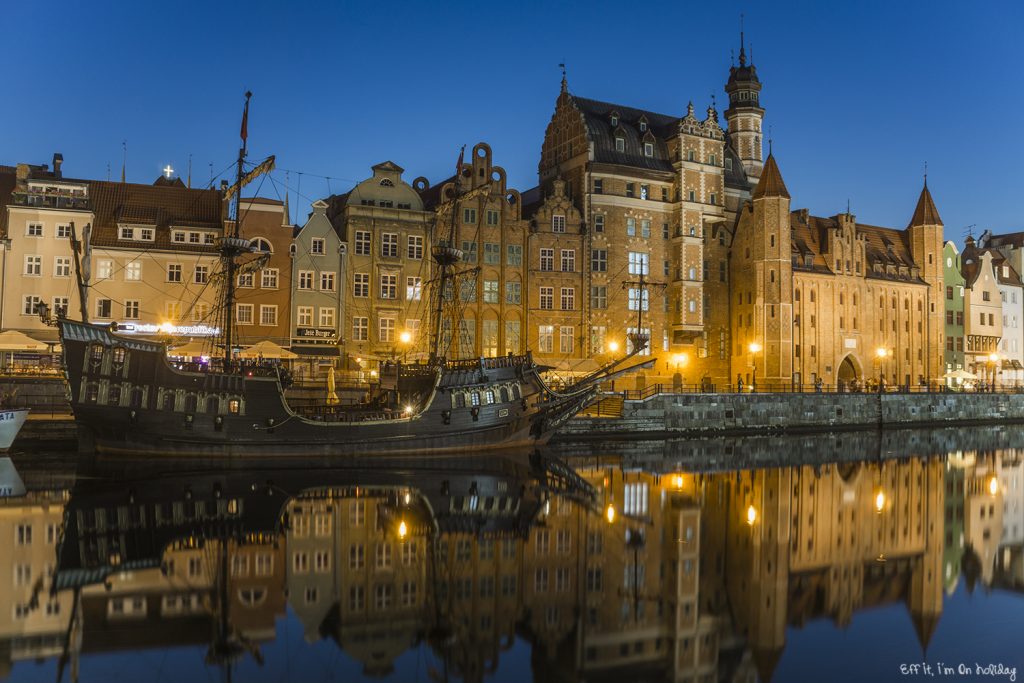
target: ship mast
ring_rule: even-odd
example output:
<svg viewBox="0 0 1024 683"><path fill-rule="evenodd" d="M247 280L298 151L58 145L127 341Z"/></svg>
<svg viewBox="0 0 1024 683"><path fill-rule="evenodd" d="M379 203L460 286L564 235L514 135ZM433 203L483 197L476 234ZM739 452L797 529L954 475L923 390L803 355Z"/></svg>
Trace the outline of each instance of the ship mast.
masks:
<svg viewBox="0 0 1024 683"><path fill-rule="evenodd" d="M245 104L240 132L241 143L237 164L236 190L234 194L234 222L231 236L221 239L220 251L225 275L224 290L224 309L225 313L224 330L225 347L224 352L224 370L228 371L231 367L233 338L232 325L234 317L236 257L248 247L240 237L241 210L240 206L244 172L243 165L247 152L247 123L249 103L252 93L248 90L245 94Z"/></svg>
<svg viewBox="0 0 1024 683"><path fill-rule="evenodd" d="M443 317L444 298L452 277L452 268L462 259L462 252L454 246L459 199L464 153L464 145L460 151L456 169L453 200L451 209L450 228L446 239L442 239L431 249L432 257L437 265L439 270L437 282L436 303L432 314L432 318L430 362L433 363L440 360L441 332Z"/></svg>

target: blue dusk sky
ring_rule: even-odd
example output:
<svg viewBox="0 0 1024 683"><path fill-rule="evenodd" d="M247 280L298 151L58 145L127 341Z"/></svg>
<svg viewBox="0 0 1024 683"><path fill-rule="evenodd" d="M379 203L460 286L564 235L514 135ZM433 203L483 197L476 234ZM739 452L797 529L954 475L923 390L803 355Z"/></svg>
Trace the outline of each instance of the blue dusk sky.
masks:
<svg viewBox="0 0 1024 683"><path fill-rule="evenodd" d="M191 153L193 184L204 184L229 167L236 152L244 90L254 91L249 124L251 160L276 153L279 170L258 191L273 198L289 187L292 203L304 216L310 200L348 189L378 162L391 159L405 168L407 181L422 175L435 182L451 174L460 145L488 142L514 189L534 187L540 147L559 90L559 62L567 63L570 89L579 95L682 116L690 99L701 113L715 96L722 112L731 51L738 51L740 15L764 86L762 97L778 160L795 206L828 216L851 207L861 222L903 228L910 219L928 162L928 181L950 237L961 243L968 225L1004 231L1024 228L1017 212L1024 141L1015 129L1024 101L1019 65L1024 3L882 2L760 3L482 2L197 2L65 1L11 3L4 10L5 88L0 120L0 163L48 163L55 150L64 153L66 174L80 178L119 178L123 140L127 140L127 176L131 182L152 182L168 163L185 177Z"/></svg>

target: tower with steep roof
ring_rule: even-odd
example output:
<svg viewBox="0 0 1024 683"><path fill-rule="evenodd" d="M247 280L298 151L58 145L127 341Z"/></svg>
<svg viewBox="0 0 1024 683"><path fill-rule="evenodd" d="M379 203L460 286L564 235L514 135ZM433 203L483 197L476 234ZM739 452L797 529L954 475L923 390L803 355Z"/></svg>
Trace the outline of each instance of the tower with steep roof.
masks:
<svg viewBox="0 0 1024 683"><path fill-rule="evenodd" d="M758 77L756 68L752 62L748 64L742 31L740 37L739 65L731 67L725 90L729 97L729 108L725 111L730 145L739 157L747 175L755 179L761 175L763 163L762 150L762 126L764 111L759 102L759 94L762 87Z"/></svg>
<svg viewBox="0 0 1024 683"><path fill-rule="evenodd" d="M926 344L923 355L926 359L925 370L928 379L937 380L945 371L943 366L945 333L943 312L945 304L944 287L943 249L944 245L943 224L929 190L926 178L916 207L907 229L913 259L920 269L920 276L929 286L927 315L924 322L927 327Z"/></svg>
<svg viewBox="0 0 1024 683"><path fill-rule="evenodd" d="M733 362L732 376L742 376L745 384L756 383L759 387L789 385L793 380L793 315L790 213L790 196L774 157L769 154L759 181L752 194L752 200L741 211L732 248Z"/></svg>

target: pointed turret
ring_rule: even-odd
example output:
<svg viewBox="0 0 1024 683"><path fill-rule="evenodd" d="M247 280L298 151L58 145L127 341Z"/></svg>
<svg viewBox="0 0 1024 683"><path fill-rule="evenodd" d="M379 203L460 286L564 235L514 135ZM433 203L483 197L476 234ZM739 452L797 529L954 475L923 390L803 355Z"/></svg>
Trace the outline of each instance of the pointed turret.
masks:
<svg viewBox="0 0 1024 683"><path fill-rule="evenodd" d="M762 86L751 58L748 62L743 35L741 31L739 57L739 66L730 67L725 90L729 97L729 105L724 114L728 128L729 144L739 158L748 177L756 179L762 170L762 124L765 111L760 105L759 96Z"/></svg>
<svg viewBox="0 0 1024 683"><path fill-rule="evenodd" d="M763 168L759 182L753 192L752 197L754 199L770 197L783 197L787 199L791 198L783 180L779 169L773 155L769 154Z"/></svg>
<svg viewBox="0 0 1024 683"><path fill-rule="evenodd" d="M908 227L943 225L943 224L929 190L927 184L926 180L920 195L916 208Z"/></svg>

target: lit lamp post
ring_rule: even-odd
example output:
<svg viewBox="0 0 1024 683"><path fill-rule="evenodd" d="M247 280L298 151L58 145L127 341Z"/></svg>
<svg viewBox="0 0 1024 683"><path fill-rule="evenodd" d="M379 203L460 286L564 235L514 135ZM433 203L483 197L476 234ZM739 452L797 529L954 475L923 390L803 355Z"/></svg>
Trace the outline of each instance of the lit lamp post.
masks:
<svg viewBox="0 0 1024 683"><path fill-rule="evenodd" d="M988 356L989 365L991 369L991 391L995 392L998 363L1000 359L999 355L997 353L993 353Z"/></svg>
<svg viewBox="0 0 1024 683"><path fill-rule="evenodd" d="M402 345L403 349L403 362L407 362L407 356L410 344L412 340L412 334L407 330L403 330L399 336L399 340Z"/></svg>
<svg viewBox="0 0 1024 683"><path fill-rule="evenodd" d="M619 349L619 345L617 341L612 340L607 343L607 351L610 353L616 353Z"/></svg>
<svg viewBox="0 0 1024 683"><path fill-rule="evenodd" d="M681 391L683 384L682 370L688 363L688 356L684 353L672 355L672 361L675 370L675 374L673 377L673 387L674 391ZM678 383L676 379L678 376Z"/></svg>
<svg viewBox="0 0 1024 683"><path fill-rule="evenodd" d="M875 356L878 361L879 369L879 375L878 390L880 394L883 390L884 377L883 372L884 368L883 364L885 359L889 354L889 350L883 347L877 347Z"/></svg>
<svg viewBox="0 0 1024 683"><path fill-rule="evenodd" d="M762 350L762 346L756 342L751 342L748 346L748 350L752 357L751 359L752 373L752 392L757 392L756 375L757 366L756 366L757 354Z"/></svg>

